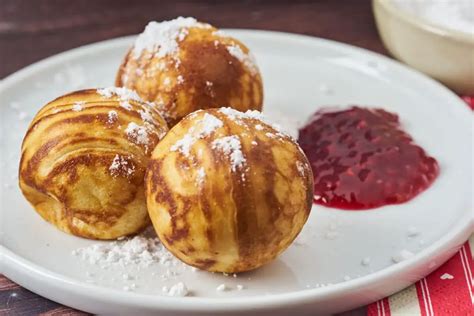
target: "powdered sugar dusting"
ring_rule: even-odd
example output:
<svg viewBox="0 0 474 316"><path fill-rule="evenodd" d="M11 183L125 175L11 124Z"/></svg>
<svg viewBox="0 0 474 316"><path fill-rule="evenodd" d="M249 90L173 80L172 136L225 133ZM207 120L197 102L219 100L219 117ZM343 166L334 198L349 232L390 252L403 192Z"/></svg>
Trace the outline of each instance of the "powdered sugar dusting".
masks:
<svg viewBox="0 0 474 316"><path fill-rule="evenodd" d="M249 110L246 112L241 112L229 107L223 107L219 109L219 113L220 112L224 114L229 118L233 120L239 119L250 118L252 117L248 114L251 112L258 112L261 116L261 112ZM257 114L253 114L254 117ZM261 121L261 118L257 118L260 119Z"/></svg>
<svg viewBox="0 0 474 316"><path fill-rule="evenodd" d="M120 101L131 101L131 100L139 102L144 102L135 91L126 88L118 87L111 87L107 88L97 89L97 93L104 97L109 98L116 96L118 97Z"/></svg>
<svg viewBox="0 0 474 316"><path fill-rule="evenodd" d="M117 154L114 158L109 168L109 170L114 177L121 173L125 173L128 177L129 176L133 174L135 170L135 166L124 157L120 155Z"/></svg>
<svg viewBox="0 0 474 316"><path fill-rule="evenodd" d="M97 93L106 98L118 97L120 106L130 111L133 109L130 101L137 101L142 108L143 109L139 111L143 120L147 121L150 116L144 117L142 113L145 113L147 111L146 106L154 106L153 103L143 101L138 94L134 91L126 88L116 87L111 87L107 88L97 89Z"/></svg>
<svg viewBox="0 0 474 316"><path fill-rule="evenodd" d="M186 156L188 156L190 152L191 147L194 143L196 139L190 134L186 134L182 139L178 140L175 144L171 146L170 151L179 151Z"/></svg>
<svg viewBox="0 0 474 316"><path fill-rule="evenodd" d="M188 31L187 29L192 27L199 28L210 28L210 25L198 22L195 18L189 17L179 17L173 20L158 22L155 21L149 22L145 29L136 39L133 50L133 58L139 58L144 51L152 52L156 57L161 58L165 56L177 53L179 48L177 43L184 40L187 35Z"/></svg>
<svg viewBox="0 0 474 316"><path fill-rule="evenodd" d="M116 111L112 110L108 112L108 121L106 121L110 124L111 124L117 121L118 119L118 113Z"/></svg>
<svg viewBox="0 0 474 316"><path fill-rule="evenodd" d="M148 145L149 141L148 133L146 127L138 125L134 122L130 122L127 127L125 131L129 138L133 140L135 143L144 145Z"/></svg>
<svg viewBox="0 0 474 316"><path fill-rule="evenodd" d="M198 185L203 183L204 181L204 179L206 175L205 171L203 167L202 167L197 170L197 176L196 180Z"/></svg>
<svg viewBox="0 0 474 316"><path fill-rule="evenodd" d="M187 156L190 154L190 150L192 146L196 140L201 139L209 135L219 128L223 126L223 122L213 115L208 113L204 113L203 117L196 126L194 126L190 129L188 133L184 135L182 139L178 140L175 144L171 146L170 151L178 151ZM190 115L196 115L195 113Z"/></svg>
<svg viewBox="0 0 474 316"><path fill-rule="evenodd" d="M83 101L78 101L73 104L72 110L78 112L76 111L81 111L83 109L83 105L87 102Z"/></svg>
<svg viewBox="0 0 474 316"><path fill-rule="evenodd" d="M229 54L236 58L238 60L254 75L258 73L258 69L254 58L250 53L244 53L240 46L236 44L231 45L226 47Z"/></svg>
<svg viewBox="0 0 474 316"><path fill-rule="evenodd" d="M126 291L134 291L138 286L134 283L129 283L141 278L133 274L144 268L150 267L154 271L161 271L160 276L161 280L175 279L184 271L193 269L174 257L161 243L152 229L148 229L140 235L131 238L123 237L111 242L98 242L86 247L76 249L71 252L71 254L84 262L102 269L116 271L121 282L126 282L122 289ZM170 296L175 296L180 297L189 295L190 293L185 283L179 281L170 287L166 286L161 287L163 294ZM152 278L156 272L151 272ZM115 276L111 281L115 281Z"/></svg>
<svg viewBox="0 0 474 316"><path fill-rule="evenodd" d="M231 163L231 169L235 172L239 168L243 166L246 160L241 150L242 146L239 137L235 135L231 135L233 136L228 136L216 139L212 143L212 148L217 149L223 152L224 154L229 156Z"/></svg>
<svg viewBox="0 0 474 316"><path fill-rule="evenodd" d="M251 119L260 121L260 122L270 126L272 128L277 131L277 136L283 137L287 137L293 140L293 137L285 132L281 126L269 120L265 115L260 112L256 110L249 110L245 112L241 112L229 107L224 107L219 109L219 112L223 113L229 118L237 122L242 123L242 120ZM257 130L262 130L265 128L260 124L258 123L254 125Z"/></svg>
<svg viewBox="0 0 474 316"><path fill-rule="evenodd" d="M160 243L158 238L147 238L143 236L136 236L130 239L126 239L119 241L99 243L83 248L80 248L73 251L73 255L77 256L81 259L93 265L98 265L102 267L120 266L125 267L133 264L141 267L145 267L155 263L169 266L172 261L177 261L172 254L167 251L164 246Z"/></svg>
<svg viewBox="0 0 474 316"><path fill-rule="evenodd" d="M371 262L371 258L370 257L366 257L361 260L361 265L365 266L369 266Z"/></svg>
<svg viewBox="0 0 474 316"><path fill-rule="evenodd" d="M155 121L149 111L143 110L144 109L140 110L139 109L139 113L141 117L145 122L154 123Z"/></svg>
<svg viewBox="0 0 474 316"><path fill-rule="evenodd" d="M305 165L300 161L296 161L296 166L299 173L303 178L305 175Z"/></svg>
<svg viewBox="0 0 474 316"><path fill-rule="evenodd" d="M131 104L127 101L121 101L120 104L120 106L128 110L132 110L132 108Z"/></svg>
<svg viewBox="0 0 474 316"><path fill-rule="evenodd" d="M216 291L219 292L224 292L229 290L229 287L224 283L221 284L216 287Z"/></svg>
<svg viewBox="0 0 474 316"><path fill-rule="evenodd" d="M206 113L205 113L201 122L201 130L198 134L199 137L209 136L212 132L219 128L223 126L223 122L216 117L210 114Z"/></svg>

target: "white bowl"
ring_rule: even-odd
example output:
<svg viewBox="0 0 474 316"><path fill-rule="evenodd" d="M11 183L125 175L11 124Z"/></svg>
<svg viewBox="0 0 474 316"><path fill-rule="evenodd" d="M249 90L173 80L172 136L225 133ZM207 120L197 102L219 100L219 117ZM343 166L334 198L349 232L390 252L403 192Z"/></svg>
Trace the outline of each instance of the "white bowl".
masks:
<svg viewBox="0 0 474 316"><path fill-rule="evenodd" d="M400 8L391 0L373 0L373 9L377 26L381 37L386 47L394 57L402 61L416 69L438 80L453 90L461 94L474 95L474 37L470 34L448 29L416 16Z"/></svg>

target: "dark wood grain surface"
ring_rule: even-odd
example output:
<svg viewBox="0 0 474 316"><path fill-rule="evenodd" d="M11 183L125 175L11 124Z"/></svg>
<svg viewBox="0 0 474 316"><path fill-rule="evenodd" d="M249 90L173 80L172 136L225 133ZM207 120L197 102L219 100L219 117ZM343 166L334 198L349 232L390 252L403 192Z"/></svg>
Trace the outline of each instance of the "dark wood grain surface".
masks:
<svg viewBox="0 0 474 316"><path fill-rule="evenodd" d="M170 19L180 15L185 16L192 16L222 28L245 28L273 30L306 34L347 43L386 54L376 31L369 0L273 1L148 1L111 0L0 0L0 79L38 60L78 46L103 40L141 32L148 21ZM36 295L0 275L0 315L79 315L83 314ZM364 314L362 309L349 314L354 315Z"/></svg>
<svg viewBox="0 0 474 316"><path fill-rule="evenodd" d="M385 53L384 49L376 31L369 0L281 1L154 1L107 0L0 0L0 79L27 65L51 55L86 44L112 38L141 32L148 21L168 19L181 15L192 16L222 28L250 28L293 32L327 38Z"/></svg>

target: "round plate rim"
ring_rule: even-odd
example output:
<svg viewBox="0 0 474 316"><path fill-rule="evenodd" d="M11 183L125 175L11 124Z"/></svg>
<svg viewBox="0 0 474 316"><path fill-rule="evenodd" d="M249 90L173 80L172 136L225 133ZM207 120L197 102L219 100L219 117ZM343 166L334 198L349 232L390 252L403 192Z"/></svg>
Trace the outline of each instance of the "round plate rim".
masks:
<svg viewBox="0 0 474 316"><path fill-rule="evenodd" d="M459 219L458 224L451 229L449 233L408 260L356 279L323 288L308 289L299 291L262 296L227 298L213 298L191 297L185 299L179 298L132 293L97 286L77 281L44 268L16 254L0 244L0 253L2 258L2 272L14 281L19 280L20 285L30 288L22 280L30 278L39 280L64 291L100 300L105 303L121 303L142 308L147 307L155 310L196 311L240 311L294 306L319 301L338 295L345 295L362 288L377 284L382 284L392 280L396 277L425 265L441 251L452 254L460 247L474 229L474 217L467 212L465 216ZM300 43L322 45L339 49L347 53L368 56L398 69L411 76L416 80L422 80L447 98L451 98L454 103L460 103L455 111L465 111L459 116L469 118L471 114L460 98L436 81L387 57L365 49L334 41L310 36L290 33L247 29L227 29L226 31L247 36L273 37L283 41L300 41ZM66 51L36 62L4 78L0 83L0 94L19 82L33 73L38 72L63 61L82 56L92 50L97 53L104 49L109 49L114 46L123 46L124 42L128 42L135 36L126 36L85 45ZM418 272L417 279L422 278L430 271L426 268L423 273ZM409 284L397 287L396 292ZM39 293L47 297L49 293Z"/></svg>

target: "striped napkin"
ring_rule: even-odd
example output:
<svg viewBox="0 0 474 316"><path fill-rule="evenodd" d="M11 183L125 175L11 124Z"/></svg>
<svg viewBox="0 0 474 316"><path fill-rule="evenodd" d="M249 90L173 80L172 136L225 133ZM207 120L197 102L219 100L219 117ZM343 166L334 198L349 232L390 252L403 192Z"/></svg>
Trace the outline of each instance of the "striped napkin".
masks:
<svg viewBox="0 0 474 316"><path fill-rule="evenodd" d="M473 111L474 109L474 96L464 96L466 97L462 97L462 98L468 105Z"/></svg>
<svg viewBox="0 0 474 316"><path fill-rule="evenodd" d="M367 315L370 316L413 316L421 315L424 316L431 316L435 315L446 316L455 315L463 316L474 315L474 283L473 279L474 265L474 235L468 240L454 256L435 271L415 284L387 298L383 299L371 304L367 308ZM464 97L462 98L474 112L474 97Z"/></svg>
<svg viewBox="0 0 474 316"><path fill-rule="evenodd" d="M464 244L459 251L454 256L435 271L415 284L389 297L376 302L369 305L367 309L367 316L373 316L420 315L424 316L441 315L439 316L452 315L457 315L461 316L474 315L474 298L473 294L474 290L473 276L474 268L474 262L473 258L474 248L474 235L472 235L469 241Z"/></svg>

